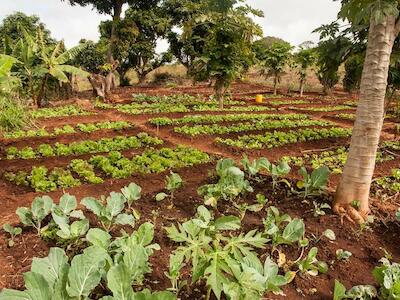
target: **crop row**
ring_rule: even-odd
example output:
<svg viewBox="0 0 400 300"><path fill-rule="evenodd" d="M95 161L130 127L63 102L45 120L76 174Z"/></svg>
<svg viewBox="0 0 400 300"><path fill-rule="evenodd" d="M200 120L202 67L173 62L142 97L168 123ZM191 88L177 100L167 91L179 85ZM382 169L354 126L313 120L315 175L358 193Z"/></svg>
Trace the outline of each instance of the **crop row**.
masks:
<svg viewBox="0 0 400 300"><path fill-rule="evenodd" d="M66 125L62 127L57 127L50 131L43 128L35 130L19 130L11 132L7 132L3 134L3 137L9 139L23 138L32 137L41 137L56 136L66 134L76 133L78 129L78 131L86 133L90 133L96 131L104 129L120 130L132 127L132 125L125 121L117 121L113 122L107 121L108 122L88 123L79 123L74 127L70 125Z"/></svg>
<svg viewBox="0 0 400 300"><path fill-rule="evenodd" d="M310 165L314 169L324 166L328 167L333 174L341 174L344 166L347 160L348 155L348 151L346 147L340 147L334 150L326 151L316 154L306 154L302 156L294 157L286 156L281 159L291 165L301 167L305 165ZM394 156L381 151L378 151L376 158L376 163L381 163L387 161L393 160Z"/></svg>
<svg viewBox="0 0 400 300"><path fill-rule="evenodd" d="M21 171L15 172L6 172L4 176L9 181L17 185L28 186L39 192L44 192L53 191L60 188L68 188L81 185L84 182L92 184L102 183L104 179L96 175L95 170L99 170L103 174L108 177L121 179L122 178L127 178L134 174L139 173L147 174L150 173L159 173L169 169L186 167L208 162L211 159L209 155L199 150L181 146L174 149L170 148L164 148L157 150L153 149L149 149L131 159L127 158L117 151L113 151L106 155L96 155L90 158L88 161L79 159L72 160L67 168L54 168L51 172L44 166L32 167L30 172ZM73 173L78 177L74 178Z"/></svg>
<svg viewBox="0 0 400 300"><path fill-rule="evenodd" d="M282 105L296 105L305 104L309 104L313 103L313 102L306 100L274 100L272 101L266 102L272 105L277 105L275 106Z"/></svg>
<svg viewBox="0 0 400 300"><path fill-rule="evenodd" d="M149 123L158 126L166 126L184 124L192 123L193 124L200 124L219 123L226 122L249 121L279 120L304 120L309 119L309 116L302 114L227 114L225 115L199 115L185 116L181 118L172 119L167 117L154 118L149 120Z"/></svg>
<svg viewBox="0 0 400 300"><path fill-rule="evenodd" d="M174 128L174 132L181 133L192 136L202 135L221 134L236 133L255 130L263 130L276 129L291 128L311 126L331 126L335 125L332 122L315 120L272 120L274 121L262 122L255 122L239 123L227 126L220 126L219 124L205 125L186 126L178 127Z"/></svg>
<svg viewBox="0 0 400 300"><path fill-rule="evenodd" d="M53 145L47 144L42 144L35 148L29 147L25 147L21 149L14 147L7 148L6 153L7 159L14 159L18 158L23 159L31 159L43 157L63 156L74 155L80 155L90 153L94 153L116 151L120 151L130 149L139 148L148 146L160 145L164 143L161 139L154 137L142 132L135 136L125 137L127 136L119 136L112 138L104 138L97 140L89 140L74 142L67 144L57 143Z"/></svg>
<svg viewBox="0 0 400 300"><path fill-rule="evenodd" d="M339 106L334 106L316 107L289 107L289 109L299 110L303 111L322 112L326 112L342 110L351 110L355 108L350 106L344 105L337 105Z"/></svg>
<svg viewBox="0 0 400 300"><path fill-rule="evenodd" d="M342 113L340 114L336 114L335 117L347 120L355 120L355 114L350 114Z"/></svg>
<svg viewBox="0 0 400 300"><path fill-rule="evenodd" d="M249 135L241 136L236 139L229 139L217 138L215 142L226 145L246 149L255 149L272 148L294 143L325 139L326 138L338 138L351 136L352 130L336 127L326 129L302 129L295 131L284 132L276 131L262 135Z"/></svg>
<svg viewBox="0 0 400 300"><path fill-rule="evenodd" d="M51 108L43 108L31 111L29 115L33 118L46 118L57 117L76 116L91 115L94 113L86 111L80 107L78 106L72 105L68 105L66 106L57 107Z"/></svg>
<svg viewBox="0 0 400 300"><path fill-rule="evenodd" d="M145 113L151 114L160 113L187 112L194 111L202 112L201 111L260 111L271 111L275 109L264 106L232 106L220 109L217 104L210 103L206 104L200 104L192 106L179 103L146 103L142 104L136 103L130 103L132 104L117 105L116 108L121 112L135 115Z"/></svg>
<svg viewBox="0 0 400 300"><path fill-rule="evenodd" d="M157 103L176 104L193 105L213 103L211 104L217 104L217 102L211 95L209 99L204 99L204 97L200 95L194 96L187 94L183 94L167 95L159 96L143 94L133 94L133 102L140 103ZM223 101L227 105L240 105L244 103L243 101L228 100Z"/></svg>

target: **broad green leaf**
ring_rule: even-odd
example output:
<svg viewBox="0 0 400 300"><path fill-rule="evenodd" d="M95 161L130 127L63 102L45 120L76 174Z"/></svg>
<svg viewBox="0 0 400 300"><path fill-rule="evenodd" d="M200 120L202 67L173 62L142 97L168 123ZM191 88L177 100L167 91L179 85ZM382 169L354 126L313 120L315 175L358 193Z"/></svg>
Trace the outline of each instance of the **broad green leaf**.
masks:
<svg viewBox="0 0 400 300"><path fill-rule="evenodd" d="M334 292L333 299L334 300L341 300L346 298L346 289L344 285L337 280L335 280Z"/></svg>
<svg viewBox="0 0 400 300"><path fill-rule="evenodd" d="M303 236L305 232L305 227L304 222L300 219L295 218L291 221L285 228L282 234L283 240L284 238L284 242L292 243L297 241L301 239Z"/></svg>
<svg viewBox="0 0 400 300"><path fill-rule="evenodd" d="M36 197L32 203L32 213L35 219L39 220L37 221L42 221L50 212L53 206L53 200L48 196L44 196L40 197Z"/></svg>
<svg viewBox="0 0 400 300"><path fill-rule="evenodd" d="M70 229L72 237L79 237L85 235L89 228L89 222L87 219L83 219L83 220L76 221L72 223Z"/></svg>
<svg viewBox="0 0 400 300"><path fill-rule="evenodd" d="M172 293L167 291L157 292L156 292L152 294L149 290L146 289L140 292L136 293L135 292L134 298L131 300L176 300L176 296Z"/></svg>
<svg viewBox="0 0 400 300"><path fill-rule="evenodd" d="M26 272L28 273L24 273L24 277L25 285L27 289L27 292L32 300L51 300L52 290L45 278L40 274L39 274L32 272Z"/></svg>
<svg viewBox="0 0 400 300"><path fill-rule="evenodd" d="M332 241L336 240L336 236L334 232L330 229L326 229L323 233L323 236L327 237L328 239Z"/></svg>
<svg viewBox="0 0 400 300"><path fill-rule="evenodd" d="M25 291L21 291L8 289L3 289L0 293L0 300L32 300L32 299L29 294Z"/></svg>
<svg viewBox="0 0 400 300"><path fill-rule="evenodd" d="M87 197L83 199L82 198L81 204L87 208L88 210L92 211L95 215L100 216L102 211L104 207L103 206L99 201L92 197Z"/></svg>
<svg viewBox="0 0 400 300"><path fill-rule="evenodd" d="M29 226L34 226L34 224L32 220L33 216L31 211L27 208L25 207L21 207L16 210L16 214L18 215L20 220L22 224Z"/></svg>
<svg viewBox="0 0 400 300"><path fill-rule="evenodd" d="M328 179L329 175L329 171L328 167L324 166L313 171L310 178L311 180L312 186L315 188L322 188L326 186Z"/></svg>
<svg viewBox="0 0 400 300"><path fill-rule="evenodd" d="M137 280L141 278L145 273L149 271L148 266L148 255L146 249L142 246L138 245L134 245L134 246L130 248L128 252L125 253L123 257L123 261L126 266L132 273L132 278L133 280Z"/></svg>
<svg viewBox="0 0 400 300"><path fill-rule="evenodd" d="M100 248L108 249L111 242L111 235L105 231L101 229L97 228L91 228L87 233L86 238L88 242L95 246L102 247Z"/></svg>
<svg viewBox="0 0 400 300"><path fill-rule="evenodd" d="M76 297L80 299L84 297L88 297L92 291L100 282L102 274L102 270L104 263L105 257L103 256L93 255L92 251L88 251L83 254L75 256L71 262L71 267L68 276L67 293L72 297Z"/></svg>
<svg viewBox="0 0 400 300"><path fill-rule="evenodd" d="M129 269L123 263L121 264L115 265L111 267L107 274L107 279L108 287L112 292L114 297L119 300L130 300L133 298L132 279L131 273Z"/></svg>
<svg viewBox="0 0 400 300"><path fill-rule="evenodd" d="M60 199L60 204L59 202L58 208L60 208L64 214L68 215L76 208L77 204L76 197L69 194L64 194Z"/></svg>
<svg viewBox="0 0 400 300"><path fill-rule="evenodd" d="M124 225L129 225L133 227L134 227L135 223L135 217L134 219L133 215L127 214L119 214L115 219L115 224Z"/></svg>
<svg viewBox="0 0 400 300"><path fill-rule="evenodd" d="M163 193L158 193L155 198L156 200L157 201L161 201L165 200L168 196L167 194L162 192Z"/></svg>
<svg viewBox="0 0 400 300"><path fill-rule="evenodd" d="M223 216L216 219L216 220L214 224L217 231L218 230L236 230L240 229L241 225L241 222L239 217L233 216Z"/></svg>
<svg viewBox="0 0 400 300"><path fill-rule="evenodd" d="M106 208L107 212L109 212L112 217L114 217L121 213L124 208L125 200L122 194L120 193L111 192L107 202Z"/></svg>
<svg viewBox="0 0 400 300"><path fill-rule="evenodd" d="M59 248L51 248L47 257L43 258L34 258L32 262L31 269L32 272L42 275L49 284L52 288L56 281L61 277L61 273L63 269L68 263L68 258L63 250Z"/></svg>
<svg viewBox="0 0 400 300"><path fill-rule="evenodd" d="M133 233L133 235L137 238L137 242L139 245L146 246L150 244L153 240L154 236L154 225L148 222L141 224L136 232Z"/></svg>

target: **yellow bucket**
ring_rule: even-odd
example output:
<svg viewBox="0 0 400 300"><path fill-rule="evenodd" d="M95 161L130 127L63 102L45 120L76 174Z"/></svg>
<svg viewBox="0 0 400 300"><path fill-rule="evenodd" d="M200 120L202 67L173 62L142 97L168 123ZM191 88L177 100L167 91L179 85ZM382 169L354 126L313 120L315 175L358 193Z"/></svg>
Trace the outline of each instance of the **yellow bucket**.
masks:
<svg viewBox="0 0 400 300"><path fill-rule="evenodd" d="M263 95L259 94L257 95L256 96L256 100L255 98L256 103L263 103Z"/></svg>

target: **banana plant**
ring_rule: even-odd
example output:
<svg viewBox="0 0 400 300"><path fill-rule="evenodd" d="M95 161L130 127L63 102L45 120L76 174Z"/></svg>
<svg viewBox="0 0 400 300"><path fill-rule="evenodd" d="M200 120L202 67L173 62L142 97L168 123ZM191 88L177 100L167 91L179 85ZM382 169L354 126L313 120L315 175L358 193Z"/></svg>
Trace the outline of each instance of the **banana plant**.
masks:
<svg viewBox="0 0 400 300"><path fill-rule="evenodd" d="M67 83L69 80L67 74L77 75L83 77L87 77L90 75L89 73L71 65L67 65L67 62L70 61L78 55L86 46L85 44L81 44L66 51L63 50L64 46L63 42L59 42L55 47L45 45L41 47L40 56L41 64L37 71L43 75L36 101L39 107L42 105L42 101L45 91L48 79L51 75L53 77L61 83Z"/></svg>
<svg viewBox="0 0 400 300"><path fill-rule="evenodd" d="M121 193L111 192L108 198L102 196L100 201L92 197L87 197L82 199L81 204L89 210L96 215L101 224L104 229L108 232L112 229L114 225L129 225L133 228L135 223L135 218L130 214L122 213L125 207L126 199Z"/></svg>

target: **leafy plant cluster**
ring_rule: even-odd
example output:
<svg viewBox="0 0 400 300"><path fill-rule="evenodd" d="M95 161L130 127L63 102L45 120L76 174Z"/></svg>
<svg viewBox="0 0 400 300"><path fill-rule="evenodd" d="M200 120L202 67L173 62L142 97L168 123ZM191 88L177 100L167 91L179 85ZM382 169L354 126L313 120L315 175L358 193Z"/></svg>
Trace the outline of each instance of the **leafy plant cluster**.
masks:
<svg viewBox="0 0 400 300"><path fill-rule="evenodd" d="M324 166L328 167L330 171L334 174L341 174L344 166L347 160L348 150L346 147L340 147L336 149L328 151L324 151L320 153L306 154L302 156L296 157L287 157L289 156L282 157L282 161L283 160L290 164L300 167L304 165L310 165L314 169ZM383 162L393 160L394 156L381 151L378 151L376 159L376 162L380 163Z"/></svg>
<svg viewBox="0 0 400 300"><path fill-rule="evenodd" d="M295 131L282 132L280 131L275 131L271 133L268 132L263 135L247 135L241 136L234 140L232 139L216 138L215 142L225 145L246 149L255 149L272 148L294 143L325 139L328 138L342 138L351 136L352 130L338 127L334 127L327 129L302 129Z"/></svg>
<svg viewBox="0 0 400 300"><path fill-rule="evenodd" d="M275 100L271 101L267 101L269 102L267 103L275 106L286 105L295 105L306 104L310 104L314 103L314 102L307 100Z"/></svg>
<svg viewBox="0 0 400 300"><path fill-rule="evenodd" d="M271 129L292 128L311 126L333 126L334 124L328 121L310 120L274 120L267 122L259 122L257 119L252 122L242 123L238 123L230 125L224 126L220 126L219 124L205 125L201 125L189 126L187 125L175 128L174 131L180 133L192 136L203 135L221 134L236 133L255 130L267 130Z"/></svg>
<svg viewBox="0 0 400 300"><path fill-rule="evenodd" d="M228 106L224 108L220 109L218 105L208 104L204 104L202 105L197 105L192 108L193 111L225 111L230 112L235 111L244 112L248 111L252 112L263 111L275 111L275 108L270 108L266 106L258 106L254 105L244 106Z"/></svg>
<svg viewBox="0 0 400 300"><path fill-rule="evenodd" d="M172 119L167 117L154 118L149 120L150 124L161 126L165 126L185 124L189 123L196 124L222 123L225 122L252 121L279 120L305 120L309 119L309 116L302 114L228 114L224 115L193 115L185 116L181 118Z"/></svg>
<svg viewBox="0 0 400 300"><path fill-rule="evenodd" d="M144 103L156 103L179 104L189 105L210 104L210 103L214 104L218 102L213 98L207 99L203 99L203 96L200 95L194 96L187 94L178 94L168 95L156 96L144 94L133 94L133 102ZM228 100L224 103L231 105L238 105L243 104L243 101Z"/></svg>
<svg viewBox="0 0 400 300"><path fill-rule="evenodd" d="M104 138L97 140L88 140L76 142L73 142L69 144L55 143L54 145L46 144L42 144L35 148L29 147L25 147L21 149L17 149L16 147L10 147L6 149L7 159L14 159L18 158L23 159L31 159L43 157L63 156L74 155L80 155L90 153L118 151L149 146L160 145L164 142L158 138L151 136L143 132L133 136L119 136L111 138Z"/></svg>
<svg viewBox="0 0 400 300"><path fill-rule="evenodd" d="M65 117L70 116L80 116L93 115L93 113L91 112L86 111L80 107L79 106L71 105L65 105L67 106L63 106L51 108L42 108L30 111L30 116L35 119L40 118Z"/></svg>
<svg viewBox="0 0 400 300"><path fill-rule="evenodd" d="M400 192L400 169L392 169L390 174L391 175L378 178L374 181L374 185L375 184L380 188L378 189L382 189L386 192L392 193L395 194L399 192Z"/></svg>
<svg viewBox="0 0 400 300"><path fill-rule="evenodd" d="M166 230L169 238L174 242L179 243L179 247L171 253L169 268L167 275L171 281L172 290L179 291L187 282L181 280L183 270L189 267L191 271L191 285L204 281L207 288L206 299L210 299L211 293L219 300L223 295L228 299L261 299L267 293L271 292L277 295L283 295L282 287L291 282L298 272L315 276L328 271L327 264L317 259L318 248L312 247L304 258L305 249L309 246L308 240L304 238L305 228L303 221L299 219L293 219L287 215L281 215L276 207L269 207L267 216L264 220L264 231L252 230L248 232L242 232L240 218L230 215L217 217L203 206L199 206L195 217L184 223L170 226ZM283 252L279 249L279 245L296 246L297 243L302 250L301 254L296 261L287 261ZM279 254L280 260L279 264L269 255L262 261L257 254L257 250L265 248L270 243Z"/></svg>
<svg viewBox="0 0 400 300"><path fill-rule="evenodd" d="M131 123L124 121L116 121L112 122L108 121L107 122L91 123L81 123L77 124L75 128L70 125L66 125L62 127L56 127L50 132L44 128L42 128L35 130L20 130L9 132L4 133L2 137L9 139L23 138L32 137L39 137L56 136L66 134L76 133L76 129L82 132L89 133L103 129L120 130L132 127Z"/></svg>
<svg viewBox="0 0 400 300"><path fill-rule="evenodd" d="M350 106L344 105L337 105L339 106L335 106L317 107L289 107L289 109L305 111L320 112L328 112L342 110L352 110L355 108Z"/></svg>
<svg viewBox="0 0 400 300"><path fill-rule="evenodd" d="M145 151L140 155L135 156L131 159L124 156L119 152L115 151L111 151L108 156L98 155L92 157L87 161L79 159L72 160L67 169L59 168L54 168L50 173L45 166L36 167L34 166L29 174L25 171L7 172L4 175L5 179L17 185L28 186L39 192L46 192L77 186L81 184L81 180L91 184L97 184L102 183L104 179L96 175L95 170L99 170L107 176L114 178L127 178L136 173L159 173L174 168L186 167L209 162L211 159L209 155L196 149L188 148L181 145L174 149L168 148L163 148L159 150L150 149ZM75 179L72 174L72 171L78 175L80 179Z"/></svg>
<svg viewBox="0 0 400 300"><path fill-rule="evenodd" d="M354 121L356 116L354 115L356 114L352 114L343 113L339 114L336 114L335 117L338 118L348 120Z"/></svg>
<svg viewBox="0 0 400 300"><path fill-rule="evenodd" d="M3 289L0 295L0 299L39 299L43 300L60 299L89 299L94 297L106 300L117 299L136 299L151 300L158 299L173 300L177 298L170 292L165 291L153 293L146 289L141 288L145 275L152 271L149 259L160 248L158 244L153 243L154 233L154 227L151 223L145 222L129 235L123 231L121 235L114 237L109 232L113 227L125 225L134 228L135 224L135 216L126 212L126 202L132 202L131 185L122 189L122 193L112 192L109 196L98 199L86 197L80 203L95 215L96 221L101 227L91 227L83 212L77 209L77 202L75 197L64 193L57 206L49 196L35 198L30 208L24 207L18 208L16 212L20 219L21 223L28 227L32 227L45 239L53 239L60 248L51 248L48 257L33 259L30 271L24 274L25 290L21 291L8 289ZM73 256L69 258L65 252L72 252Z"/></svg>
<svg viewBox="0 0 400 300"><path fill-rule="evenodd" d="M336 280L335 279L334 295L333 300L340 300L349 299L351 300L364 299L368 300L377 298L380 299L396 299L400 298L400 264L391 262L386 258L382 258L380 261L381 265L374 268L372 274L378 285L378 291L374 286L368 285L361 285L355 286L348 290L347 291L343 284Z"/></svg>
<svg viewBox="0 0 400 300"><path fill-rule="evenodd" d="M11 172L6 172L4 175L5 179L17 185L28 186L32 188L37 192L48 192L53 191L59 189L64 189L81 185L80 180L73 177L70 170L66 170L62 168L55 168L50 172L46 167L42 166L33 166L30 174L24 171L18 171L17 173Z"/></svg>

